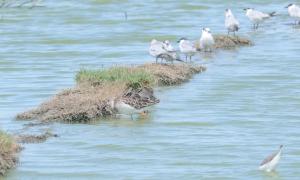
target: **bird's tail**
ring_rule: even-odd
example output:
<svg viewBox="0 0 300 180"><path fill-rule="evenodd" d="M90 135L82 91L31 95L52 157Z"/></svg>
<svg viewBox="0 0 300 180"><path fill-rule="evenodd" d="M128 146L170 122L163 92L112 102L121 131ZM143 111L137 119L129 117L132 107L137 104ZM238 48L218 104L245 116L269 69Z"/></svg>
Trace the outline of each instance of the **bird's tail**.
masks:
<svg viewBox="0 0 300 180"><path fill-rule="evenodd" d="M274 12L269 13L270 17L272 17L276 15L276 14L275 10Z"/></svg>

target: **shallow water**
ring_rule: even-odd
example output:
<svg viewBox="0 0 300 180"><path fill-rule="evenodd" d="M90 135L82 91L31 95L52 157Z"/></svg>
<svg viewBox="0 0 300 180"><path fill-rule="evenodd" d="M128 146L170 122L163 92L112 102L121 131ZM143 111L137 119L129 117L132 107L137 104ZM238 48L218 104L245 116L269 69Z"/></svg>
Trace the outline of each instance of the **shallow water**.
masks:
<svg viewBox="0 0 300 180"><path fill-rule="evenodd" d="M194 58L196 63L205 64L208 68L206 72L195 76L191 81L180 86L157 89L156 94L162 102L152 108L151 118L133 121L127 120L99 121L89 124L55 124L48 127L61 136L40 144L27 144L20 157L20 165L8 174L7 179L298 179L300 175L300 140L299 122L300 96L300 63L299 59L300 30L287 24L292 22L283 7L289 3L282 1L262 1L254 0L246 2L218 1L193 1L185 2L163 1L152 1L142 2L135 0L125 1L79 0L75 1L45 1L42 7L32 9L22 8L1 9L0 36L0 127L10 132L18 132L26 122L14 120L14 116L18 113L36 106L53 95L61 89L73 86L75 73L82 67L108 67L115 64L137 64L153 61L147 53L149 41L153 38L175 40L183 36L193 39L199 39L201 29L205 26L210 27L214 34L225 33L223 13L225 8L231 7L241 23L241 30L239 34L254 41L255 46L226 51L219 51L211 55L199 55ZM253 31L249 22L242 13L244 7L252 7L269 12L276 10L279 15L268 21L257 31ZM276 173L267 174L257 170L260 163L265 156L277 149L280 144L285 145L283 157ZM124 10L128 15L128 21L124 17Z"/></svg>

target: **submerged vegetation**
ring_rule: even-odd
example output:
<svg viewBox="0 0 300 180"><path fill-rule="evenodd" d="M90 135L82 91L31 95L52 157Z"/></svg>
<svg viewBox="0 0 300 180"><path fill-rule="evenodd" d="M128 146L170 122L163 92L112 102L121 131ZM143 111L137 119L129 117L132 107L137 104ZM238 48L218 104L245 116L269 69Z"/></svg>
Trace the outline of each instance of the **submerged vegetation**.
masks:
<svg viewBox="0 0 300 180"><path fill-rule="evenodd" d="M0 130L0 175L4 175L8 170L12 168L16 165L18 161L17 154L20 150L21 149L19 145L15 142L14 138L8 134Z"/></svg>

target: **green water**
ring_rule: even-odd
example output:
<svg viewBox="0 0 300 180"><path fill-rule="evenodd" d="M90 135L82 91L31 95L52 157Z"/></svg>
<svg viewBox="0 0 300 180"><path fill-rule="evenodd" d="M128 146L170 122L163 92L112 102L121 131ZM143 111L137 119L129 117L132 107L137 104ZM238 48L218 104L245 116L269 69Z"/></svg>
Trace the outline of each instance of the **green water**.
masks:
<svg viewBox="0 0 300 180"><path fill-rule="evenodd" d="M226 33L224 26L224 9L230 7L241 23L240 35L250 38L256 45L228 51L219 51L210 55L199 54L194 59L195 63L204 64L208 68L206 72L196 76L189 82L177 87L156 89L156 94L162 102L153 107L149 119L132 121L128 119L105 121L97 121L91 124L55 124L41 128L49 128L60 136L41 144L26 144L20 155L20 162L17 167L9 172L5 179L199 179L300 179L300 140L299 122L300 96L300 29L289 25L292 21L283 7L290 3L281 0L273 1L260 1L256 0L244 2L224 1L152 1L143 2L134 0L126 1L89 0L67 1L45 1L41 7L31 9L25 8L13 8L1 9L2 17L0 24L0 127L10 132L18 132L26 122L14 120L14 116L19 112L35 107L62 89L73 86L75 73L81 68L108 67L115 64L138 64L154 61L147 53L151 38L168 39L174 42L182 36L198 40L202 27L209 27L214 34ZM268 21L257 31L253 31L242 9L248 7L252 7L269 12L276 10L279 15ZM280 144L284 145L283 156L276 173L268 174L258 171L258 166L265 156L277 149ZM128 21L123 17L126 10L128 17Z"/></svg>

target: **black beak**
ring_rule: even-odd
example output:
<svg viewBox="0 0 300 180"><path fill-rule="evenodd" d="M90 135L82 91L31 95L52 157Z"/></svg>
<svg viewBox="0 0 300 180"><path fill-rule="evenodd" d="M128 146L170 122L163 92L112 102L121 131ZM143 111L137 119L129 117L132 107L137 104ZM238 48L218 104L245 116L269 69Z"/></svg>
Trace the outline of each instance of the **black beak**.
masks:
<svg viewBox="0 0 300 180"><path fill-rule="evenodd" d="M245 11L248 9L246 8L242 9Z"/></svg>

